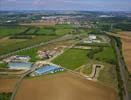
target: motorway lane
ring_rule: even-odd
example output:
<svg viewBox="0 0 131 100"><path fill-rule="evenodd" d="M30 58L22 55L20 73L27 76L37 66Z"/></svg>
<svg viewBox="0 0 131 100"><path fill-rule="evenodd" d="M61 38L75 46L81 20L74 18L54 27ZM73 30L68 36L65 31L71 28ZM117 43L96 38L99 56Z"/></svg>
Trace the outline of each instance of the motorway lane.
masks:
<svg viewBox="0 0 131 100"><path fill-rule="evenodd" d="M113 39L115 45L116 55L117 53L117 58L120 70L121 77L123 81L124 91L125 89L125 95L124 100L129 100L129 95L128 91L127 82L128 81L125 68L125 64L122 58L119 48L118 48L116 40Z"/></svg>

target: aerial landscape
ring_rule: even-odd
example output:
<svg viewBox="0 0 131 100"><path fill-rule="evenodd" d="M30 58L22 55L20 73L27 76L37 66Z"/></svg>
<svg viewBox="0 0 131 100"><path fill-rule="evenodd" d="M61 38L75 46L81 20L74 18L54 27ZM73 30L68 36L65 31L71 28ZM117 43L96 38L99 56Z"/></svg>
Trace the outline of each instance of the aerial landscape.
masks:
<svg viewBox="0 0 131 100"><path fill-rule="evenodd" d="M90 0L0 0L0 100L131 100L131 0L118 0L114 1L96 0L88 1Z"/></svg>

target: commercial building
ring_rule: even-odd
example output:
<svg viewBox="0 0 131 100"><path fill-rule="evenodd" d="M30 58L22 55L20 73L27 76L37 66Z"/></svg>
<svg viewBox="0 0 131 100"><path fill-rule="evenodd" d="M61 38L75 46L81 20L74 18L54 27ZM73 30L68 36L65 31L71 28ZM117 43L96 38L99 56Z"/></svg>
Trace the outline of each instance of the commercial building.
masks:
<svg viewBox="0 0 131 100"><path fill-rule="evenodd" d="M57 72L65 70L64 69L60 67L52 65L48 65L44 66L41 68L35 71L35 74L36 76L39 75L50 73L54 73ZM34 76L34 75L33 74L33 76Z"/></svg>
<svg viewBox="0 0 131 100"><path fill-rule="evenodd" d="M9 69L20 70L28 70L32 67L32 63L28 62L9 62L8 65Z"/></svg>

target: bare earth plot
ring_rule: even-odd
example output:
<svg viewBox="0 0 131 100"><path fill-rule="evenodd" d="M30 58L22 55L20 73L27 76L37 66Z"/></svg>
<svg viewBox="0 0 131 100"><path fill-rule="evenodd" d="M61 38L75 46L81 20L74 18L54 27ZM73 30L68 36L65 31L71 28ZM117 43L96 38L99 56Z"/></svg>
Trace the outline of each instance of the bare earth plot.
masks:
<svg viewBox="0 0 131 100"><path fill-rule="evenodd" d="M123 46L123 53L125 60L126 63L128 68L129 72L131 72L131 32L120 32L120 34Z"/></svg>
<svg viewBox="0 0 131 100"><path fill-rule="evenodd" d="M0 78L0 93L5 92L12 92L15 86L17 79L8 79Z"/></svg>
<svg viewBox="0 0 131 100"><path fill-rule="evenodd" d="M79 76L77 76L71 73L67 72L59 74L58 74L46 76L43 76L35 78L28 79L24 79L19 90L16 95L15 100L116 100L116 94L115 90L109 87L107 87L95 82L87 80Z"/></svg>

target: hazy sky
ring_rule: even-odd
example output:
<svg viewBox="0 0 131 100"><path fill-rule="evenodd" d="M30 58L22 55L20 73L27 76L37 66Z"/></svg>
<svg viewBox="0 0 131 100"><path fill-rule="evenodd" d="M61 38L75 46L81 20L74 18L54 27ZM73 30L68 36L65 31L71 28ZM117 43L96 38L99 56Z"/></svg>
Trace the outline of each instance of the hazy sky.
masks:
<svg viewBox="0 0 131 100"><path fill-rule="evenodd" d="M87 10L108 11L131 11L131 0L0 0L0 10L85 10L89 11Z"/></svg>

